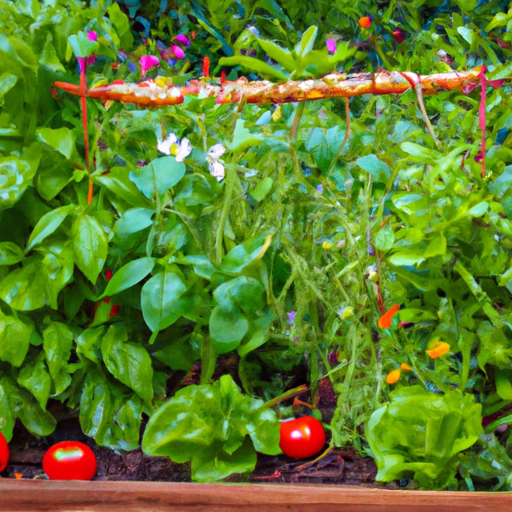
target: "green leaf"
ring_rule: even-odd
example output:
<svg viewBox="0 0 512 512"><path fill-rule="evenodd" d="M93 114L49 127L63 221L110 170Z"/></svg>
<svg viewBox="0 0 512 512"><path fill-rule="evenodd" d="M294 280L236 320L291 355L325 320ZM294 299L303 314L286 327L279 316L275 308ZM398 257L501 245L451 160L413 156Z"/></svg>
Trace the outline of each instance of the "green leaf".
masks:
<svg viewBox="0 0 512 512"><path fill-rule="evenodd" d="M127 236L139 232L153 224L152 216L155 214L155 211L147 208L133 208L124 212L120 219L116 223L114 229L116 236L121 237Z"/></svg>
<svg viewBox="0 0 512 512"><path fill-rule="evenodd" d="M68 38L68 42L72 48L73 52L77 58L84 58L93 55L98 45L97 41L90 41L87 32L81 31L76 34L72 35Z"/></svg>
<svg viewBox="0 0 512 512"><path fill-rule="evenodd" d="M73 225L73 246L76 264L90 282L95 283L99 274L103 267L107 256L108 248L108 239L106 234L98 220L94 217L87 215L81 215L75 221Z"/></svg>
<svg viewBox="0 0 512 512"><path fill-rule="evenodd" d="M14 87L18 80L18 78L16 75L9 73L5 72L7 73L2 73L0 76L0 98L3 96L10 90Z"/></svg>
<svg viewBox="0 0 512 512"><path fill-rule="evenodd" d="M107 380L101 371L93 367L87 373L83 384L79 410L79 419L82 430L87 436L97 439L102 439L105 433L113 413L112 408L113 402L113 398L110 392Z"/></svg>
<svg viewBox="0 0 512 512"><path fill-rule="evenodd" d="M228 149L233 150L240 150L248 146L255 146L261 144L265 138L259 133L252 133L245 126L246 121L242 119L238 119L235 128L232 140L233 141L227 144Z"/></svg>
<svg viewBox="0 0 512 512"><path fill-rule="evenodd" d="M100 300L105 297L112 296L125 290L138 283L151 273L155 264L154 258L145 257L129 262L116 272L108 283L104 293L97 299Z"/></svg>
<svg viewBox="0 0 512 512"><path fill-rule="evenodd" d="M166 328L176 321L181 315L181 311L175 307L178 300L186 291L187 287L182 278L181 274L178 270L171 266L166 268L154 276L146 282L142 289L141 296L141 304L143 316L146 323L153 333Z"/></svg>
<svg viewBox="0 0 512 512"><path fill-rule="evenodd" d="M199 276L211 280L212 276L216 269L215 268L207 257L203 255L187 255L182 260L184 263L192 265L195 273Z"/></svg>
<svg viewBox="0 0 512 512"><path fill-rule="evenodd" d="M268 234L263 234L255 238L248 240L242 244L235 247L224 257L220 268L222 271L234 274L239 273L254 262L262 257L268 247L265 243L267 239Z"/></svg>
<svg viewBox="0 0 512 512"><path fill-rule="evenodd" d="M412 253L399 251L395 253L390 257L388 258L388 262L395 266L409 266L418 265L425 261L425 258L419 254Z"/></svg>
<svg viewBox="0 0 512 512"><path fill-rule="evenodd" d="M71 159L76 154L75 139L75 134L68 128L64 127L58 129L46 128L42 128L37 131L37 136L40 141L45 143L68 159Z"/></svg>
<svg viewBox="0 0 512 512"><path fill-rule="evenodd" d="M387 164L378 159L377 155L368 155L363 157L358 158L355 163L365 171L371 174L374 181L386 183L389 179L391 174L390 170Z"/></svg>
<svg viewBox="0 0 512 512"><path fill-rule="evenodd" d="M223 354L231 351L237 348L249 328L249 323L247 317L237 308L231 311L225 311L220 306L216 306L212 312L209 323L209 329L212 340L218 354Z"/></svg>
<svg viewBox="0 0 512 512"><path fill-rule="evenodd" d="M66 368L67 363L71 356L71 350L73 346L73 333L65 324L58 322L50 322L49 326L43 333L43 345L49 371L55 385L56 392L61 393L68 387L71 382L71 378Z"/></svg>
<svg viewBox="0 0 512 512"><path fill-rule="evenodd" d="M101 351L105 365L111 374L124 384L133 390L141 399L150 404L153 398L153 389L152 385L153 377L153 370L150 357L145 348L138 344L127 342L127 337L126 330L120 323L110 326L101 343Z"/></svg>
<svg viewBox="0 0 512 512"><path fill-rule="evenodd" d="M219 61L219 65L224 66L241 66L250 71L251 72L255 72L259 74L264 78L276 78L282 81L287 81L288 77L284 74L271 66L260 60L252 57L243 56L228 57L222 57Z"/></svg>
<svg viewBox="0 0 512 512"><path fill-rule="evenodd" d="M318 28L315 26L311 26L306 30L302 36L300 41L295 47L295 51L299 57L303 57L312 50L318 33Z"/></svg>
<svg viewBox="0 0 512 512"><path fill-rule="evenodd" d="M395 240L394 232L389 224L380 229L375 237L374 244L377 249L383 251L387 251L393 247Z"/></svg>
<svg viewBox="0 0 512 512"><path fill-rule="evenodd" d="M32 394L26 390L17 387L11 379L5 377L0 380L0 384L3 388L9 400L13 417L18 417L29 432L37 436L48 436L54 431L57 423L54 417L48 412L42 409Z"/></svg>
<svg viewBox="0 0 512 512"><path fill-rule="evenodd" d="M442 233L438 233L435 237L431 239L428 245L423 254L424 257L427 258L438 256L442 256L446 254L447 246L447 241Z"/></svg>
<svg viewBox="0 0 512 512"><path fill-rule="evenodd" d="M267 177L262 179L253 190L249 192L252 197L257 201L260 201L264 199L272 189L273 181L271 177Z"/></svg>
<svg viewBox="0 0 512 512"><path fill-rule="evenodd" d="M38 402L41 408L45 411L48 398L49 398L51 387L51 378L47 370L45 363L45 357L42 351L37 357L31 358L27 361L19 372L17 380L18 384L32 393Z"/></svg>
<svg viewBox="0 0 512 512"><path fill-rule="evenodd" d="M10 402L8 393L2 385L2 381L0 379L0 431L4 436L8 443L11 441L13 434L15 419L12 414Z"/></svg>
<svg viewBox="0 0 512 512"><path fill-rule="evenodd" d="M512 401L512 372L509 370L502 370L496 369L494 373L496 387L496 391L501 399L506 400Z"/></svg>
<svg viewBox="0 0 512 512"><path fill-rule="evenodd" d="M139 169L130 172L129 178L147 198L153 198L157 190L159 196L176 185L184 177L186 170L185 164L177 162L175 157L171 156L157 158L147 165Z"/></svg>
<svg viewBox="0 0 512 512"><path fill-rule="evenodd" d="M42 217L34 228L29 238L26 251L30 251L33 247L41 242L58 228L69 214L73 211L74 207L73 205L68 205L66 206L62 206L50 211Z"/></svg>
<svg viewBox="0 0 512 512"><path fill-rule="evenodd" d="M272 42L261 39L257 39L257 40L261 47L268 55L271 58L284 68L290 73L295 69L295 61L290 51L281 47L276 44Z"/></svg>
<svg viewBox="0 0 512 512"><path fill-rule="evenodd" d="M0 242L0 266L13 265L20 262L23 258L23 252L18 245L12 242Z"/></svg>
<svg viewBox="0 0 512 512"><path fill-rule="evenodd" d="M31 335L34 329L14 316L6 316L0 309L0 360L7 362L16 367L20 367L25 359L29 348Z"/></svg>
<svg viewBox="0 0 512 512"><path fill-rule="evenodd" d="M173 461L181 463L191 461L193 481L215 481L226 477L235 472L248 472L252 470L256 461L254 448L263 453L272 454L279 454L279 423L274 412L261 401L242 394L230 375L225 375L212 385L189 386L178 391L175 396L160 407L149 420L143 437L142 448L146 454L170 457Z"/></svg>
<svg viewBox="0 0 512 512"><path fill-rule="evenodd" d="M240 276L221 285L214 291L213 295L220 307L226 312L236 311L240 308L252 317L263 308L264 304L263 298L265 291L264 286L256 279L244 276Z"/></svg>

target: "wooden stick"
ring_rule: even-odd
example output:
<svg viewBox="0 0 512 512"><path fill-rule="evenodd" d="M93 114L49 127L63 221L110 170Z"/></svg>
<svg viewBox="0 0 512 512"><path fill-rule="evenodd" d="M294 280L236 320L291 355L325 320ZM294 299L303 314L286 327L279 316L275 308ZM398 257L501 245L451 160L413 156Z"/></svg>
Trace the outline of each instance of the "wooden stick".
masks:
<svg viewBox="0 0 512 512"><path fill-rule="evenodd" d="M163 77L138 83L123 83L119 81L108 85L85 90L85 95L90 97L136 104L143 106L156 107L181 104L184 100L184 96L191 94L206 97L214 96L218 104L244 102L259 104L275 104L356 96L368 94L376 95L393 94L401 94L413 88L408 72L382 71L375 73L344 74L334 73L317 80L291 81L277 84L267 81L259 81L249 82L244 78L222 84L205 79L201 80L192 80L189 85L179 87L172 84L172 79ZM480 67L469 71L426 75L414 75L423 95L436 94L442 91L457 89L462 89L470 84L479 84L481 79ZM54 85L80 97L84 94L77 85L57 81Z"/></svg>
<svg viewBox="0 0 512 512"><path fill-rule="evenodd" d="M0 479L0 512L26 512L50 510L54 512L75 511L86 512L144 512L298 512L302 511L315 512L479 512L490 510L494 512L509 512L512 508L512 495L507 493L478 493L442 491L438 492L393 490L347 486L278 484L207 484L140 482L127 481L121 482L96 481L90 482L75 481L71 482L34 480L28 481L22 480Z"/></svg>

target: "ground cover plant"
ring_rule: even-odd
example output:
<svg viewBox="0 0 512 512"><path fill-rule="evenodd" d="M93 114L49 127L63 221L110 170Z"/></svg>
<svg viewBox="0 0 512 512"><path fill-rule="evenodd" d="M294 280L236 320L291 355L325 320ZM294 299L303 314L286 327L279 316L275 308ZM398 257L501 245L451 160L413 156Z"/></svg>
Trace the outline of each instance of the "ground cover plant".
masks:
<svg viewBox="0 0 512 512"><path fill-rule="evenodd" d="M320 387L331 385L338 401L332 418L320 418L329 432L325 449L350 446L375 458L381 482L412 477L421 488L512 489L509 426L511 404L512 178L510 74L512 6L502 1L319 1L313 13L309 3L270 0L147 2L0 0L0 431L10 442L17 419L35 436L47 436L56 428L54 405L59 402L78 414L82 431L100 445L122 452L138 449L191 464L193 480L215 481L235 473L250 474L258 453L280 454L280 420L295 416L291 398L310 388L309 415L320 416L315 406ZM198 78L204 86L237 80L308 81L336 72L373 74L396 71L425 75L474 70L479 80L426 96L417 88L400 95L378 95L267 105L217 103L215 97L188 94L180 105L158 108L157 86L183 86ZM130 83L145 79L155 80L137 91L150 103L144 106L72 96L54 87L55 82L75 83L83 91L120 80Z"/></svg>

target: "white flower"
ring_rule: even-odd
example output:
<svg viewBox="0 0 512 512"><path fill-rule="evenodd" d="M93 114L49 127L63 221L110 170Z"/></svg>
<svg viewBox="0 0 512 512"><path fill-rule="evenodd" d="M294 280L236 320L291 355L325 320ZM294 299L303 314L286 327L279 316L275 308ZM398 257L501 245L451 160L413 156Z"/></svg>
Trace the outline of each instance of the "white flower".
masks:
<svg viewBox="0 0 512 512"><path fill-rule="evenodd" d="M221 181L225 176L225 169L223 164L219 162L216 161L209 164L209 166L210 174L214 177L219 181Z"/></svg>
<svg viewBox="0 0 512 512"><path fill-rule="evenodd" d="M207 154L206 159L209 164L209 168L210 174L220 181L224 178L225 174L225 169L222 160L219 160L221 156L225 153L226 149L222 144L216 144L209 149Z"/></svg>
<svg viewBox="0 0 512 512"><path fill-rule="evenodd" d="M184 138L179 145L177 149L176 155L176 161L179 162L183 162L184 159L191 153L192 149L190 142L187 138Z"/></svg>
<svg viewBox="0 0 512 512"><path fill-rule="evenodd" d="M226 149L222 144L216 144L209 149L209 150L206 158L209 163L213 163L213 161L217 160L225 153Z"/></svg>
<svg viewBox="0 0 512 512"><path fill-rule="evenodd" d="M171 133L164 141L160 140L158 140L157 147L158 151L159 151L167 155L171 155L171 149L173 145L177 144L178 140L177 136L175 134Z"/></svg>
<svg viewBox="0 0 512 512"><path fill-rule="evenodd" d="M175 156L177 162L181 162L192 152L192 147L189 140L185 138L180 142L175 134L171 133L164 141L158 140L157 147L158 150L163 153L170 156L171 155Z"/></svg>

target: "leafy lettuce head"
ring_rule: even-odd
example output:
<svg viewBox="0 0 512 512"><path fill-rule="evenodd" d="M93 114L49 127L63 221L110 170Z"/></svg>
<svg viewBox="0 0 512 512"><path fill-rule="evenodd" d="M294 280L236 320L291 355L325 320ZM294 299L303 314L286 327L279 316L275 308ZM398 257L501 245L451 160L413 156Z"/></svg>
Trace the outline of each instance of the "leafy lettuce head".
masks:
<svg viewBox="0 0 512 512"><path fill-rule="evenodd" d="M458 463L458 453L471 447L483 432L481 424L481 404L476 404L473 395L463 395L455 390L443 395L431 393L418 386L401 388L391 393L391 402L376 410L369 419L366 430L368 441L378 468L377 480L386 482L411 476L423 488L442 488L449 484L455 474Z"/></svg>

